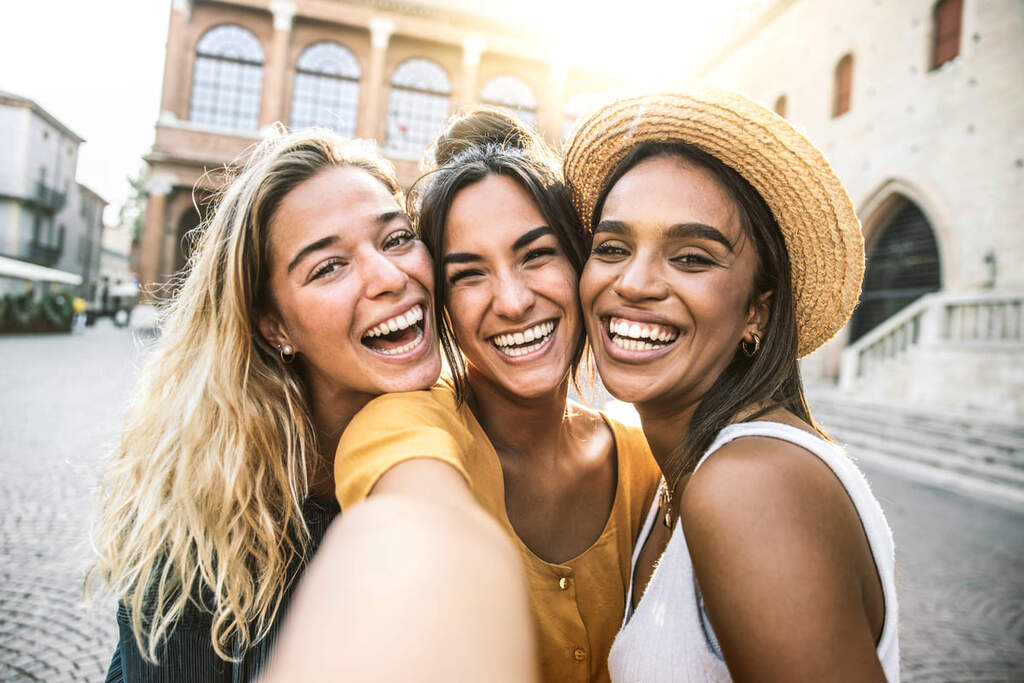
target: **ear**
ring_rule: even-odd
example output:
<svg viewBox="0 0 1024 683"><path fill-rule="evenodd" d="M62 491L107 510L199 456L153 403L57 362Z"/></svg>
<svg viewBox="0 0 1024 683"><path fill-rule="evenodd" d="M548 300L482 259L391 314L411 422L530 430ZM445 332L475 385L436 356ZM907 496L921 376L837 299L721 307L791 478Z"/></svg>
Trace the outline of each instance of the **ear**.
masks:
<svg viewBox="0 0 1024 683"><path fill-rule="evenodd" d="M757 295L751 303L748 312L745 332L745 336L750 335L756 334L763 339L765 334L770 317L774 292L770 290Z"/></svg>
<svg viewBox="0 0 1024 683"><path fill-rule="evenodd" d="M287 331L283 322L275 311L266 311L259 314L257 326L261 335L272 347L276 348L291 343Z"/></svg>

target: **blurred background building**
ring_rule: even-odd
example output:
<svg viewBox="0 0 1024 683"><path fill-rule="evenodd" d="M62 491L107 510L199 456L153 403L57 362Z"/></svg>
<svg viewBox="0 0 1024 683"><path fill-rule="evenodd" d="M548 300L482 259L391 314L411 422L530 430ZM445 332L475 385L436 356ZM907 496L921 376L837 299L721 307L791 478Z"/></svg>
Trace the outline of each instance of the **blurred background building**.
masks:
<svg viewBox="0 0 1024 683"><path fill-rule="evenodd" d="M700 70L700 78L747 93L800 126L824 150L850 192L864 228L868 256L863 295L852 320L835 340L804 363L805 377L839 378L844 388L867 397L982 410L999 415L1024 417L1024 270L1018 265L1024 257L1024 99L1019 90L1024 67L1024 4L1015 0L916 0L845 3L822 0L788 0L769 6L762 20L738 35Z"/></svg>
<svg viewBox="0 0 1024 683"><path fill-rule="evenodd" d="M1024 96L1016 89L1024 69L1024 4L1017 0L882 0L848 3L829 0L751 0L735 3L706 29L680 24L680 41L675 62L647 59L633 72L600 73L571 68L555 54L561 24L502 5L464 0L172 0L160 113L143 193L149 198L139 219L135 267L144 285L164 282L186 264L189 231L199 224L218 179L210 174L260 140L276 121L292 128L325 124L346 135L370 139L393 161L405 186L416 180L421 156L450 113L467 104L490 103L513 110L558 148L580 114L610 89L651 84L650 72L659 71L664 88L692 77L742 91L792 121L823 149L849 189L867 241L867 269L861 303L843 332L802 364L818 417L842 441L893 463L945 473L974 486L1024 496L1024 428L1024 271L1017 264L1024 260ZM662 19L675 21L694 10L681 5Z"/></svg>
<svg viewBox="0 0 1024 683"><path fill-rule="evenodd" d="M86 299L95 298L98 289L103 222L102 215L107 202L93 190L75 180L79 146L84 140L32 100L9 93L0 92L0 260L0 295L21 292L28 282L42 282L74 287L76 294Z"/></svg>
<svg viewBox="0 0 1024 683"><path fill-rule="evenodd" d="M395 163L401 182L408 187L419 176L419 158L451 113L462 106L483 102L511 109L556 145L589 100L623 79L564 67L543 57L549 52L526 28L473 3L370 1L254 0L223 2L176 0L172 4L161 105L154 146L149 156L148 202L137 265L143 284L163 282L185 264L188 248L186 233L200 223L205 197L217 182L204 174L234 159L278 121L292 128L323 124L347 136L376 140L382 152Z"/></svg>

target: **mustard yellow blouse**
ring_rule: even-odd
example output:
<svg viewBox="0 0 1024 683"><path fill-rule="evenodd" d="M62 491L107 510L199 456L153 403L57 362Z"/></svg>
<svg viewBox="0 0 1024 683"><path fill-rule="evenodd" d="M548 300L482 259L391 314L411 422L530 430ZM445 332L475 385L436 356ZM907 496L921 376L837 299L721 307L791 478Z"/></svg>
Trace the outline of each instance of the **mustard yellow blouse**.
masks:
<svg viewBox="0 0 1024 683"><path fill-rule="evenodd" d="M561 683L609 680L606 657L623 618L633 547L661 476L641 430L604 417L615 437L618 480L612 509L601 536L587 549L566 563L554 564L541 560L518 538L507 516L502 469L496 451L467 405L457 406L451 384L441 381L430 390L387 395L374 399L355 416L341 438L335 462L336 494L343 510L364 499L384 473L400 462L416 458L431 458L447 462L464 476L480 504L511 534L523 557L528 581L543 680Z"/></svg>

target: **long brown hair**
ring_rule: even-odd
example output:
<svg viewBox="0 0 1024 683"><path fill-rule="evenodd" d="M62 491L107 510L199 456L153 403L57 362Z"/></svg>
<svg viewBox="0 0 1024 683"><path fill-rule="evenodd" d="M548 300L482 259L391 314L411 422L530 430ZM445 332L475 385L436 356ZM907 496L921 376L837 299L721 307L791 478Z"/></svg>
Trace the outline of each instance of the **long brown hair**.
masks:
<svg viewBox="0 0 1024 683"><path fill-rule="evenodd" d="M759 261L748 306L765 293L771 292L770 313L760 350L751 358L737 347L733 358L699 402L688 429L663 466L668 483L673 484L683 475L691 471L721 430L754 405L762 407L741 418L745 421L754 420L776 407L785 408L815 428L823 437L828 438L812 419L805 397L797 361L798 342L789 255L780 229L771 211L759 193L736 171L715 157L688 143L668 140L643 142L636 147L615 167L596 202L592 219L592 225L598 224L608 192L627 172L643 161L659 157L673 157L711 172L738 207L743 235L753 243Z"/></svg>

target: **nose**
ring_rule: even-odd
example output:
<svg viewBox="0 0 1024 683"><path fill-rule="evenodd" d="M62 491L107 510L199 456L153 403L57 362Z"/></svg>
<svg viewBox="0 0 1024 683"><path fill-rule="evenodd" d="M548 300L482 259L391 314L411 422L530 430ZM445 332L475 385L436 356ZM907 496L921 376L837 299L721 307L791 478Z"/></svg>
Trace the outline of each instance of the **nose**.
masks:
<svg viewBox="0 0 1024 683"><path fill-rule="evenodd" d="M370 298L376 298L384 295L401 293L405 288L409 278L408 274L404 271L386 255L375 250L371 250L363 256L363 268L366 296Z"/></svg>
<svg viewBox="0 0 1024 683"><path fill-rule="evenodd" d="M526 280L522 273L510 273L495 282L495 289L493 297L492 309L497 315L510 320L518 320L526 316L535 304L536 296Z"/></svg>
<svg viewBox="0 0 1024 683"><path fill-rule="evenodd" d="M668 288L666 283L652 259L634 258L628 262L614 283L613 290L623 299L633 302L648 300L660 300L666 298L668 294Z"/></svg>

